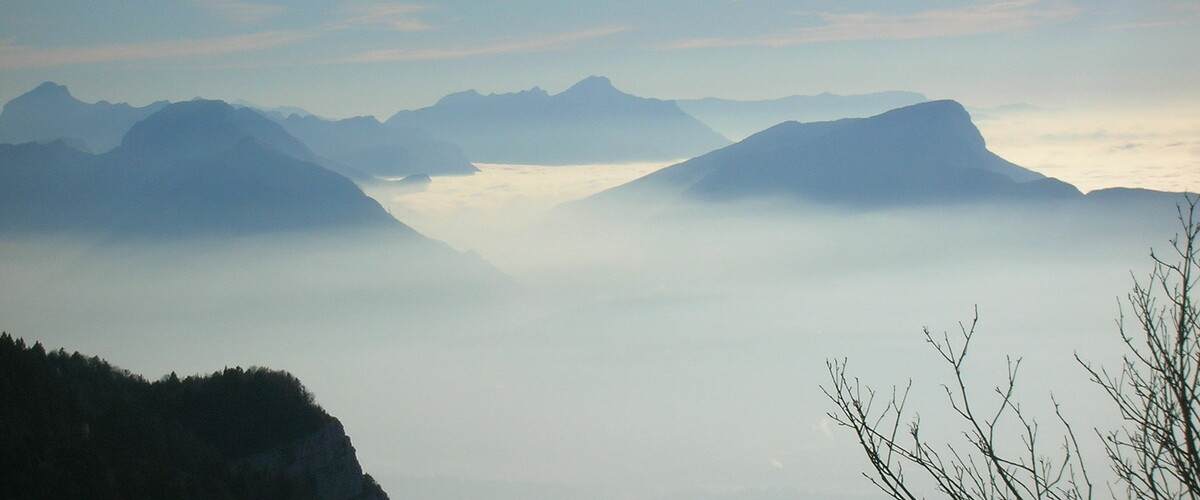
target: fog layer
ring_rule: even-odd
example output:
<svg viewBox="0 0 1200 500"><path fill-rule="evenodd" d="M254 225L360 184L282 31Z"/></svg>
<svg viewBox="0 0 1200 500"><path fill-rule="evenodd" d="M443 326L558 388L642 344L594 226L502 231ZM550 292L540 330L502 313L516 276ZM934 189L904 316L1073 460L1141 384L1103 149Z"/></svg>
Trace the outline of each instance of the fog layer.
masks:
<svg viewBox="0 0 1200 500"><path fill-rule="evenodd" d="M1044 409L1052 389L1081 428L1111 423L1100 395L1070 359L1073 352L1105 363L1118 351L1116 298L1130 288L1130 271L1148 270L1147 249L1167 244L1173 215L1102 214L986 206L843 213L793 204L723 204L686 207L668 214L578 218L563 210L541 210L589 181L598 190L653 169L647 166L581 170L569 188L529 190L546 171L507 166L512 183L474 192L479 198L507 192L509 199L487 206L449 203L456 182L479 182L499 167L486 166L472 179L435 179L426 193L410 194L377 186L369 193L416 230L477 254L513 281L480 286L475 275L426 266L421 257L363 236L337 235L322 239L252 238L218 248L127 246L115 251L56 240L5 240L0 244L1 328L31 340L97 355L148 377L211 371L227 365L260 365L292 371L347 428L363 465L394 498L766 499L879 497L858 473L865 468L850 434L832 426L824 414L832 408L821 393L826 359L848 357L853 372L881 388L913 378L922 416L936 423L944 371L921 337L921 327L952 331L979 306L981 329L970 376L981 395L1001 381L1006 353L1026 358L1019 396Z"/></svg>

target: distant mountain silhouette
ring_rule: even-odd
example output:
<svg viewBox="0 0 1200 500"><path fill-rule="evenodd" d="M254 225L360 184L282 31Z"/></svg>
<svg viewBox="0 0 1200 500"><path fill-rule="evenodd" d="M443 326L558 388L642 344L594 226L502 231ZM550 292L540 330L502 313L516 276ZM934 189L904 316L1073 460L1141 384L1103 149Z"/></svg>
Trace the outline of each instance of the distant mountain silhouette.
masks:
<svg viewBox="0 0 1200 500"><path fill-rule="evenodd" d="M139 108L124 104L113 104L103 101L92 104L85 103L73 97L66 87L50 82L45 82L34 89L8 102L0 113L0 143L49 142L60 139L78 149L89 152L104 152L116 147L132 125L166 106L167 102L158 102Z"/></svg>
<svg viewBox="0 0 1200 500"><path fill-rule="evenodd" d="M359 172L378 178L397 178L416 174L439 175L468 175L478 171L454 144L436 139L426 131L410 127L386 126L372 117L358 117L334 121L312 116L301 116L293 114L285 118L276 118L286 131L300 140L320 156Z"/></svg>
<svg viewBox="0 0 1200 500"><path fill-rule="evenodd" d="M284 128L251 109L238 109L222 101L195 99L190 101L171 104L131 127L118 148L112 152L124 158L148 160L176 161L226 151L249 138L294 159L316 163L321 160L298 139L287 132Z"/></svg>
<svg viewBox="0 0 1200 500"><path fill-rule="evenodd" d="M759 198L787 198L847 207L874 207L996 200L1044 200L1081 198L1082 194L1073 186L1014 165L987 150L983 139L964 108L954 101L935 101L893 110L873 117L803 124L795 122L782 123L730 146L662 170L594 196L592 200L625 203L636 200L683 199L714 201Z"/></svg>
<svg viewBox="0 0 1200 500"><path fill-rule="evenodd" d="M740 139L777 124L787 121L812 122L872 116L886 111L927 101L924 95L911 92L892 91L876 93L844 96L825 93L817 95L797 95L767 100L745 101L711 98L675 101L680 108L727 137Z"/></svg>
<svg viewBox="0 0 1200 500"><path fill-rule="evenodd" d="M474 162L560 165L678 159L693 156L727 145L729 141L683 111L673 102L637 97L618 91L607 78L593 76L583 80L560 94L552 95L538 88L515 93L484 96L473 90L447 95L434 106L410 111L401 111L386 121L387 125L416 127L430 131L435 136L459 145Z"/></svg>
<svg viewBox="0 0 1200 500"><path fill-rule="evenodd" d="M120 147L102 155L90 155L71 149L63 143L0 145L0 230L59 231L156 236L181 236L259 233L327 228L390 227L413 238L424 238L394 219L348 179L307 160L316 157L277 124L248 109L238 110L223 102L197 100L169 105L131 128Z"/></svg>
<svg viewBox="0 0 1200 500"><path fill-rule="evenodd" d="M294 106L286 106L266 107L241 99L235 99L229 103L237 108L250 108L261 112L273 120L278 121L294 114L303 117L316 115L303 108Z"/></svg>

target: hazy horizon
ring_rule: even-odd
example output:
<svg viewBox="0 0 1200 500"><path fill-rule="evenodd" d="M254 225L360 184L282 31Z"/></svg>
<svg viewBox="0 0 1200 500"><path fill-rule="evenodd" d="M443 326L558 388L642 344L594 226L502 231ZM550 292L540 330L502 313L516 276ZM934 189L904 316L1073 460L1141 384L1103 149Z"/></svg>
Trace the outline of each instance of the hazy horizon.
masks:
<svg viewBox="0 0 1200 500"><path fill-rule="evenodd" d="M1099 487L1110 478L1094 428L1109 429L1119 418L1073 356L1115 368L1121 352L1119 300L1150 270L1149 249L1166 250L1179 227L1166 195L1135 193L1097 201L1051 181L1013 182L1015 169L980 149L974 123L992 154L1088 191L1117 187L1196 192L1200 182L1200 7L1193 1L951 0L862 1L698 0L690 2L506 0L292 2L280 0L95 0L0 0L0 102L8 102L48 80L66 86L79 101L133 104L201 98L303 109L329 119L371 115L382 121L471 88L487 96L539 88L553 96L594 74L634 97L667 100L718 98L749 101L804 95L905 91L960 102L823 143L813 127L710 167L731 174L719 179L795 189L709 204L684 197L590 212L570 203L674 165L676 160L550 166L481 162L460 145L363 120L334 134L322 125L308 131L349 162L390 163L411 151L387 141L422 143L432 162L456 158L461 176L433 176L428 184L393 182L396 170L371 171L328 159L262 115L217 104L200 118L183 110L144 128L140 147L94 161L58 145L10 147L3 178L29 188L28 206L1 206L32 231L0 234L0 331L26 340L98 357L150 379L256 365L292 372L345 427L364 470L396 499L753 500L869 500L883 497L860 473L868 469L854 436L828 419L826 360L848 359L851 373L880 390L913 381L912 405L936 438L957 439L940 386L948 374L920 332L954 331L978 310L981 328L966 378L986 405L1006 373L1006 355L1024 358L1017 397L1057 440L1051 394L1078 431ZM548 151L546 130L576 132L560 142L625 153L643 145L659 159L677 156L628 123L657 124L645 103L601 88L563 115L518 134L526 155ZM150 220L170 230L189 217L209 218L218 235L111 239L61 230L80 219L116 233ZM831 174L801 187L823 186L847 198L826 204L798 199L796 166ZM848 181L823 160L763 155L805 154L819 147L859 152ZM310 223L347 202L381 223L354 229ZM878 178L875 194L911 189L910 203L870 205L858 190ZM219 232L246 213L263 224L236 236ZM56 118L31 105L19 121ZM356 184L316 164L341 165ZM919 139L873 142L880 132ZM608 142L601 127L632 133ZM388 214L433 240L429 242L387 218ZM594 128L567 131L571 118Z"/></svg>

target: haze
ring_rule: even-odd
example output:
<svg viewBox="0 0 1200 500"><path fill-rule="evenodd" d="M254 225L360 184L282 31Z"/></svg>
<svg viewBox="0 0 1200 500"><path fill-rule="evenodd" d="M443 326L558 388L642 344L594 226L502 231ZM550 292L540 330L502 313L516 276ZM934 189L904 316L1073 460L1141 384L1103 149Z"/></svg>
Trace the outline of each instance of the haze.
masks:
<svg viewBox="0 0 1200 500"><path fill-rule="evenodd" d="M981 326L968 377L981 395L1003 380L1006 356L1023 357L1019 398L1042 422L1052 423L1051 393L1078 430L1111 426L1117 419L1072 356L1112 365L1119 355L1118 301L1149 268L1148 250L1166 248L1177 227L1174 204L1200 185L1200 8L1188 1L1129 2L1060 0L852 2L753 0L558 2L547 1L333 2L96 0L92 2L0 0L0 102L42 89L39 98L132 103L143 113L106 132L88 155L70 149L80 136L14 139L54 159L97 156L63 168L92 168L111 177L47 176L83 193L125 193L89 183L98 178L125 188L118 168L134 157L150 173L180 145L239 159L233 181L200 167L147 206L203 210L237 198L245 181L267 200L228 211L274 208L278 192L340 183L331 203L353 198L346 220L361 216L404 234L304 225L324 207L287 196L276 218L296 218L288 231L158 240L135 232L104 238L36 231L0 235L0 329L27 341L97 356L147 378L217 371L226 366L263 366L292 372L345 427L366 470L396 499L866 500L882 497L859 473L867 469L852 435L827 419L826 360L848 358L852 373L880 390L914 381L913 401L931 429L943 422L945 373L920 330L954 331L978 310ZM891 91L940 103L958 122L950 137L983 140L998 157L1088 192L1117 187L1171 191L1172 195L1121 190L1109 201L995 198L903 204L818 204L802 197L652 198L612 207L586 199L735 141L670 102L713 97L745 102L826 93L849 96ZM565 100L576 121L607 111L582 134L554 120L532 125L485 109L483 131L462 140L523 135L517 154L548 153L541 165L467 155L498 153L399 125L444 119L452 133L480 115L421 113L449 101L534 102L522 116L537 118ZM196 123L161 117L124 151L123 132L168 107L209 108L215 119L178 133L171 125ZM51 217L135 226L139 218L107 220L86 195L39 200L34 192L29 207L65 202ZM681 149L654 150L653 127L679 133ZM559 143L586 144L595 161L570 162ZM120 216L160 214L132 202L110 210ZM0 214L19 221L34 211L0 201ZM970 179L988 188L1013 180L992 171ZM5 179L15 182L51 171L32 164ZM410 149L378 146L418 145L420 163L396 165ZM656 154L619 164L634 144ZM786 145L825 125L804 123ZM1103 461L1097 442L1087 442L1083 453ZM1061 193L1086 198L1065 184L1046 181ZM184 196L199 183L212 198ZM544 139L560 129L575 142ZM757 166L730 161L726 173ZM310 177L286 177L300 163ZM441 243L419 239L396 220Z"/></svg>
<svg viewBox="0 0 1200 500"><path fill-rule="evenodd" d="M1115 299L1129 287L1129 270L1144 270L1148 246L1161 245L1171 228L1168 215L1152 221L1131 214L1127 225L1062 216L1059 222L1031 228L1024 213L994 207L845 214L797 206L696 207L687 214L647 220L606 219L580 224L555 211L532 218L534 202L492 204L483 218L477 208L407 204L438 193L398 194L372 192L398 216L462 249L472 249L513 277L520 286L499 298L464 296L471 283L423 282L417 266L362 242L350 253L300 241L254 241L249 249L229 248L186 261L187 269L159 269L145 262L174 262L173 247L131 248L109 257L80 252L90 271L79 276L37 266L50 253L67 251L62 242L5 241L3 281L25 285L3 292L5 328L56 345L92 353L151 378L170 372L204 372L235 364L285 367L304 380L325 408L343 420L364 464L392 496L408 498L876 498L857 474L863 467L849 438L823 418L829 407L816 385L824 380L824 359L847 356L861 375L882 385L915 377L930 405L938 403L929 350L920 342L920 328L953 329L979 305L984 333L976 357L980 385L995 383L1005 353L1028 358L1022 393L1036 406L1054 390L1084 426L1105 415L1093 412L1101 398L1069 361L1073 351L1101 360L1115 352ZM350 275L329 264L348 261L358 264Z"/></svg>

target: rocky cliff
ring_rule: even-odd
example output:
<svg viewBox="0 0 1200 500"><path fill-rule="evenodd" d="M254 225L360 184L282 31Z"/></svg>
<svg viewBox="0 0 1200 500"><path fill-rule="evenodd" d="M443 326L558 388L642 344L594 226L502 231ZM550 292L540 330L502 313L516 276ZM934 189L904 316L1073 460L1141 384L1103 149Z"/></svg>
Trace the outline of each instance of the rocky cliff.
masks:
<svg viewBox="0 0 1200 500"><path fill-rule="evenodd" d="M364 475L350 440L340 422L334 419L318 431L278 447L236 460L228 466L232 474L240 476L254 476L264 474L282 474L291 482L312 493L314 498L333 500L383 500L389 498L368 475Z"/></svg>

